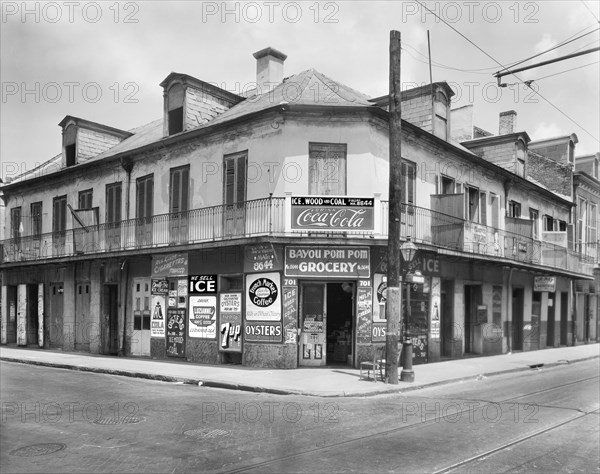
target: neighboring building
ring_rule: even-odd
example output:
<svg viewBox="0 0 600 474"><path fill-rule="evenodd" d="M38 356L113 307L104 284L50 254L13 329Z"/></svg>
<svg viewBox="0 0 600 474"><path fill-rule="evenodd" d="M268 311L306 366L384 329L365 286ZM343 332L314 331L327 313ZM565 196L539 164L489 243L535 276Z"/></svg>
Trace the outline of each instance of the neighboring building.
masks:
<svg viewBox="0 0 600 474"><path fill-rule="evenodd" d="M67 115L62 121L62 152L37 169L3 184L10 234L3 242L2 343L35 344L47 348L163 358L171 357L212 364L235 362L250 366L293 368L337 363L356 366L385 341L385 295L387 266L388 190L388 96L372 99L311 69L283 79L284 54L271 48L256 52L258 89L240 96L184 74L170 73L163 82L163 118L127 132ZM451 140L451 88L443 81L402 93L404 209L400 234L416 243L420 250L410 270L422 270L426 283L410 285L411 315L407 325L413 337L416 363L475 354L491 354L573 344L573 282L593 280L593 259L570 248L568 237L573 205L572 172L557 177L558 191L531 177L528 134L508 129L499 137L480 130L461 144Z"/></svg>
<svg viewBox="0 0 600 474"><path fill-rule="evenodd" d="M594 259L595 265L594 273L595 281L581 280L575 282L577 311L576 328L576 342L588 342L598 340L599 328L600 301L599 294L600 290L599 241L598 227L600 203L600 184L598 170L600 158L600 153L575 157L575 170L573 183L575 200L577 204L576 214L575 247L578 251Z"/></svg>

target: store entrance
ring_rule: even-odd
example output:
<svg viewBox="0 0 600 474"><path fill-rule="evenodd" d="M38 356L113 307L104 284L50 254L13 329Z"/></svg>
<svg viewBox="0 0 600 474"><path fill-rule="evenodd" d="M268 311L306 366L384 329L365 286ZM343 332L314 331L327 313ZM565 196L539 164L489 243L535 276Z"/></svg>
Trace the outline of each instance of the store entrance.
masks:
<svg viewBox="0 0 600 474"><path fill-rule="evenodd" d="M331 283L317 282L300 282L300 323L299 366L352 365L353 351L353 332L355 284L351 282L335 282Z"/></svg>

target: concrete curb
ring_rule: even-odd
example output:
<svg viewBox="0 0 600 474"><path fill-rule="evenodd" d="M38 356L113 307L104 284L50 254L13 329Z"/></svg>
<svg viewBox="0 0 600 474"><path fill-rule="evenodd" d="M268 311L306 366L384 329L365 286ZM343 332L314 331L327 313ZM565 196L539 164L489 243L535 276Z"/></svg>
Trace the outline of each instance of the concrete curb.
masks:
<svg viewBox="0 0 600 474"><path fill-rule="evenodd" d="M271 388L213 380L177 377L141 372L81 366L70 364L48 362L44 361L28 360L2 356L0 360L9 362L79 371L121 376L174 383L178 383L230 390L245 391L259 393L266 393L278 395L296 395L328 398L351 397L369 397L397 393L409 392L437 386L473 380L479 377L491 377L525 371L537 370L536 368L548 368L600 358L600 354L578 359L567 360L548 363L539 363L505 370L449 379L423 384L404 386L391 386L387 389L370 392L326 392Z"/></svg>

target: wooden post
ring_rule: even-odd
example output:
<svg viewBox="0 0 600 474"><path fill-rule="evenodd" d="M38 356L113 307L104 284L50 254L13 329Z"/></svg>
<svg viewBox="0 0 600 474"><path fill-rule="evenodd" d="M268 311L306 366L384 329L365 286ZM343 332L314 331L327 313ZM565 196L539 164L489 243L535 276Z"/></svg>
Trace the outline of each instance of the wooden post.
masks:
<svg viewBox="0 0 600 474"><path fill-rule="evenodd" d="M389 215L388 248L387 296L386 313L387 322L386 331L386 377L391 384L399 384L398 369L398 348L401 306L400 278L401 272L400 244L401 216L401 204L403 193L403 185L401 169L401 95L400 72L401 36L399 31L391 30L390 35L389 94Z"/></svg>

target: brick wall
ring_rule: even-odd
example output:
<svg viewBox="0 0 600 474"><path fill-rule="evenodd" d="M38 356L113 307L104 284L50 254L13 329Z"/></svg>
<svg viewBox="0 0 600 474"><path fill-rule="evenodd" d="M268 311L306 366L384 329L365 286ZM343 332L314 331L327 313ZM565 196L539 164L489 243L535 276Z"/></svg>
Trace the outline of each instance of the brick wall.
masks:
<svg viewBox="0 0 600 474"><path fill-rule="evenodd" d="M432 129L432 108L431 95L429 94L405 100L402 101L402 119L403 119L431 133Z"/></svg>
<svg viewBox="0 0 600 474"><path fill-rule="evenodd" d="M528 175L552 191L557 192L563 195L570 196L572 192L572 183L573 171L571 165L563 165L551 159L534 152L529 152L528 157Z"/></svg>

